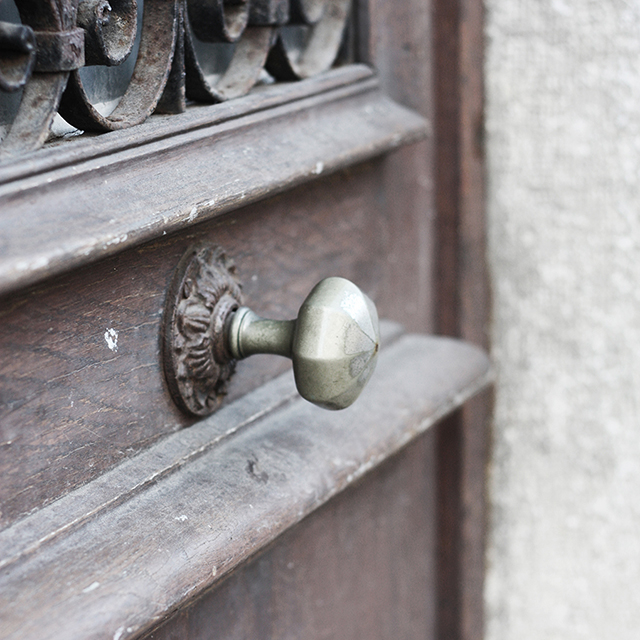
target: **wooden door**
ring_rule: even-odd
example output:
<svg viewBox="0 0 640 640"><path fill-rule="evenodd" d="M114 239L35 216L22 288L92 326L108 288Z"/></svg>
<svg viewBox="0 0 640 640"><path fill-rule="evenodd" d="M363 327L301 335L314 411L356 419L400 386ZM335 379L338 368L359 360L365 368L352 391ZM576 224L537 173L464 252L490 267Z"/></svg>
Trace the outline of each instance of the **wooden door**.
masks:
<svg viewBox="0 0 640 640"><path fill-rule="evenodd" d="M22 81L26 87L4 97L5 136L0 151L0 474L0 638L412 638L479 638L482 634L482 490L487 397L465 402L489 384L487 355L461 337L486 347L481 138L481 3L359 0L349 7L343 0L219 4L148 0L138 16L139 61L124 99L111 116L95 115L82 94L91 81L77 70L85 64L116 55L105 15L132 29L133 3L45 3L18 2L26 31L0 25L5 52L0 68L5 90ZM356 404L340 413L321 410L298 397L287 359L258 355L238 363L218 411L201 419L176 405L165 376L164 319L180 259L194 247L219 247L233 264L246 303L263 316L290 319L317 280L335 274L351 279L375 300L382 322L382 348L376 373ZM196 42L215 27L218 39L240 37L239 43L208 51L232 62L227 75L209 76ZM47 140L51 119L57 109L80 128L109 131ZM286 20L303 22L324 7L323 28L286 26ZM294 44L306 28L313 55L296 57ZM338 61L328 71L326 50Z"/></svg>

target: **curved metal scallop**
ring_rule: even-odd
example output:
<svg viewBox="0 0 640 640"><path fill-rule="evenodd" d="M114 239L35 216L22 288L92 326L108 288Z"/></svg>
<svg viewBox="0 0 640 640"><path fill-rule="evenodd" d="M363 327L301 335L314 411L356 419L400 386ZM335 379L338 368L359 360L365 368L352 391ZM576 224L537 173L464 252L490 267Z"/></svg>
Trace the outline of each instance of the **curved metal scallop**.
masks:
<svg viewBox="0 0 640 640"><path fill-rule="evenodd" d="M47 139L67 80L68 72L59 73L34 74L25 86L18 112L0 148L0 157L35 150L42 146Z"/></svg>
<svg viewBox="0 0 640 640"><path fill-rule="evenodd" d="M85 30L85 66L96 65L116 66L124 62L130 54L133 48L137 31L137 0L80 0L78 7L77 24Z"/></svg>
<svg viewBox="0 0 640 640"><path fill-rule="evenodd" d="M182 25L178 0L167 2L156 0L149 0L144 3L140 46L134 70L127 89L112 113L107 116L101 114L90 101L78 71L72 72L59 109L60 115L68 122L79 129L102 132L125 128L141 123L152 114L161 98L168 80L177 43Z"/></svg>
<svg viewBox="0 0 640 640"><path fill-rule="evenodd" d="M314 24L319 21L324 14L329 0L291 0L290 7L290 17L289 22L292 24L304 24L309 25Z"/></svg>
<svg viewBox="0 0 640 640"><path fill-rule="evenodd" d="M33 30L27 26L9 23L2 21L0 25L0 90L7 92L16 92L25 85L31 75L35 64L36 52L36 42Z"/></svg>
<svg viewBox="0 0 640 640"><path fill-rule="evenodd" d="M46 141L70 72L62 70L58 72L32 74L24 86L19 108L0 150L0 156L8 156L37 149ZM76 15L74 5L67 11L63 11L57 3L50 0L41 2L37 0L24 0L15 3L22 23L35 31L46 32L63 32L74 27Z"/></svg>
<svg viewBox="0 0 640 640"><path fill-rule="evenodd" d="M350 0L327 0L321 18L311 26L293 26L281 27L276 42L269 55L266 66L267 71L277 79L289 81L311 77L330 68L337 57L342 41L343 34L349 14Z"/></svg>
<svg viewBox="0 0 640 640"><path fill-rule="evenodd" d="M6 74L0 58L0 89L16 92L13 98L7 95L8 115L0 124L0 130L8 130L0 151L4 155L36 149L45 142L57 111L70 124L81 130L104 132L128 127L144 122L153 112L174 113L185 109L185 96L203 102L219 102L244 95L254 86L265 68L277 79L291 80L309 77L329 68L337 57L349 11L350 0L145 0L141 21L136 15L136 0L21 0L16 3L24 28L8 25L0 35L10 55L25 54ZM77 40L72 60L50 60L41 54L41 44L63 42L73 36ZM212 51L216 64L210 65L200 50L202 41L213 47L231 47L226 51ZM138 20L140 43L137 57L130 55ZM89 73L80 66L102 65L101 70ZM100 79L103 75L107 83L95 82L95 91L88 80L92 76ZM112 86L122 86L124 90L110 91ZM109 96L103 101L97 88ZM118 105L109 113L111 100ZM80 35L86 46L78 45Z"/></svg>
<svg viewBox="0 0 640 640"><path fill-rule="evenodd" d="M203 42L236 42L244 31L248 23L250 6L248 0L187 0L187 13L196 37Z"/></svg>
<svg viewBox="0 0 640 640"><path fill-rule="evenodd" d="M275 29L269 26L248 26L236 45L221 45L232 49L228 53L228 61L224 69L218 74L207 74L199 60L196 44L188 23L185 29L186 94L189 99L205 102L220 102L245 95L258 81L274 39Z"/></svg>

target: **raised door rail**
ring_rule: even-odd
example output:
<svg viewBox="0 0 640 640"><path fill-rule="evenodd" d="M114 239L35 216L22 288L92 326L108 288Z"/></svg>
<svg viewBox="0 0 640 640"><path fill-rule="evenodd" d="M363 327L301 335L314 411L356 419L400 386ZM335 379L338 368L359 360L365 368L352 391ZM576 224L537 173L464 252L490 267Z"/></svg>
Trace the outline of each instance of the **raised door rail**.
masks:
<svg viewBox="0 0 640 640"><path fill-rule="evenodd" d="M244 95L257 83L264 69L273 79L290 81L310 77L331 67L339 52L350 7L350 0L146 0L139 26L137 0L15 0L22 24L0 22L0 90L6 93L22 91L20 104L0 147L0 158L40 148L49 137L54 118L58 112L71 126L83 131L103 132L126 128L143 122L153 113L179 113L185 110L187 100L215 103ZM109 114L89 97L83 67L97 65L110 67L121 65L136 47L138 51L132 75L122 96ZM214 55L213 65L200 57L201 43L229 43Z"/></svg>
<svg viewBox="0 0 640 640"><path fill-rule="evenodd" d="M167 436L150 448L0 532L0 639L5 640L66 640L70 638L137 638L204 590L218 583L231 571L401 449L488 384L492 378L488 358L479 348L453 339L404 333L397 324L382 322L383 344L376 373L356 404L342 412L328 413L298 397L291 374L285 373L196 424Z"/></svg>

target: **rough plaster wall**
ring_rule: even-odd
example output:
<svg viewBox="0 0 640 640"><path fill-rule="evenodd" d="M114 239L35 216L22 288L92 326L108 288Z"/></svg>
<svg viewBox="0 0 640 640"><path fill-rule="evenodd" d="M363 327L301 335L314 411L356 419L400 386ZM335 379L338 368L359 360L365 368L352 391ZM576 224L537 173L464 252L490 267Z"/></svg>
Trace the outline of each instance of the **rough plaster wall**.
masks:
<svg viewBox="0 0 640 640"><path fill-rule="evenodd" d="M491 509L486 593L488 640L640 639L640 0L486 0L487 58L486 65L489 241L494 297L493 345L498 376L494 440L489 485Z"/></svg>

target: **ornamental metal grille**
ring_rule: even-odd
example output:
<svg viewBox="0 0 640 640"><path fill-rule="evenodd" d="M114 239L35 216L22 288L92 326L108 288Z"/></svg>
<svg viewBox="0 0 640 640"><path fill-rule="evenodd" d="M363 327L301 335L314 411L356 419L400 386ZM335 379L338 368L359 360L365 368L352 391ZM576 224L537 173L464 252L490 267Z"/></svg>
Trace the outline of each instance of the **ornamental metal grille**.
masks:
<svg viewBox="0 0 640 640"><path fill-rule="evenodd" d="M188 101L215 103L245 95L259 81L290 81L310 77L333 66L341 46L352 0L147 0L143 3L136 0L16 0L15 6L2 2L0 28L0 159L39 148L49 137L57 113L76 131L105 132L141 124L153 113L171 114L185 111Z"/></svg>

